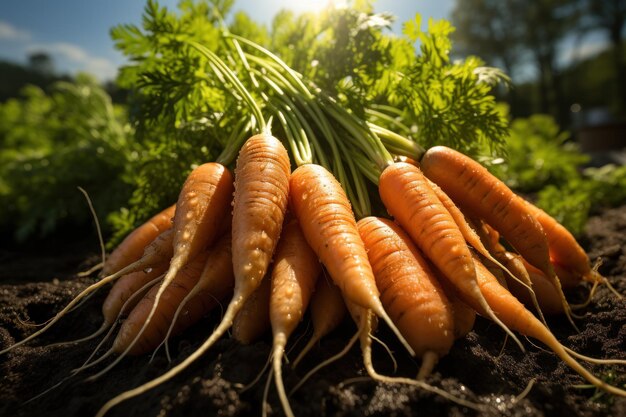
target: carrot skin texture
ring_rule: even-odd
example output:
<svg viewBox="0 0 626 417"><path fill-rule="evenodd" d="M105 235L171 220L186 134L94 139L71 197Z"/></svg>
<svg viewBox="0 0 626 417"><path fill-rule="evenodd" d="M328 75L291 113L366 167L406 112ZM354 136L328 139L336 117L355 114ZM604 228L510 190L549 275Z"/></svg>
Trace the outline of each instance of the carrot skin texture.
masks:
<svg viewBox="0 0 626 417"><path fill-rule="evenodd" d="M558 264L579 278L592 282L602 279L597 272L592 270L589 259L586 253L573 236L564 226L557 222L554 218L538 207L527 201L526 206L533 214L542 227L547 237L550 257L553 264Z"/></svg>
<svg viewBox="0 0 626 417"><path fill-rule="evenodd" d="M206 262L208 255L208 250L200 254L179 271L170 285L166 288L161 297L158 308L156 311L157 317L149 323L128 353L132 355L138 355L149 351L159 345L166 334L179 303L197 282ZM156 295L161 285L157 284L144 296L130 313L128 317L123 323L113 345L113 350L119 353L123 352L133 340L144 324L153 307Z"/></svg>
<svg viewBox="0 0 626 417"><path fill-rule="evenodd" d="M243 344L250 344L261 338L270 328L270 306L271 278L268 276L263 278L259 286L247 299L233 320L232 331L233 338Z"/></svg>
<svg viewBox="0 0 626 417"><path fill-rule="evenodd" d="M292 209L298 219L305 237L310 246L324 265L329 274L344 296L362 307L377 310L378 306L374 305L375 300L379 300L379 294L363 243L358 231L355 219L348 198L338 182L331 173L321 166L312 164L307 164L299 167L293 172L290 180L291 192L290 196Z"/></svg>
<svg viewBox="0 0 626 417"><path fill-rule="evenodd" d="M301 320L308 306L318 278L321 272L321 265L314 251L310 248L296 219L292 219L284 227L276 250L271 278L270 317L274 334L279 332L283 333L288 337L295 329Z"/></svg>
<svg viewBox="0 0 626 417"><path fill-rule="evenodd" d="M274 378L279 397L284 411L287 416L293 416L284 386L282 375L282 359L287 341L301 320L308 305L321 269L318 258L308 244L296 219L292 218L284 227L276 250L275 259L271 276L270 319L273 336L272 358Z"/></svg>
<svg viewBox="0 0 626 417"><path fill-rule="evenodd" d="M295 368L318 341L331 332L341 324L347 314L347 307L339 289L327 276L323 275L317 280L314 293L311 298L309 309L314 332L309 340L292 363L292 367Z"/></svg>
<svg viewBox="0 0 626 417"><path fill-rule="evenodd" d="M452 308L454 323L454 340L459 339L467 335L474 327L476 316L476 311L464 302L459 295L458 292L450 282L442 276L440 272L434 268L433 269L436 277L444 292Z"/></svg>
<svg viewBox="0 0 626 417"><path fill-rule="evenodd" d="M327 277L323 276L318 279L316 287L310 302L310 306L311 320L313 324L313 333L312 338L320 339L328 334L342 323L347 313L347 309L339 288L330 280Z"/></svg>
<svg viewBox="0 0 626 417"><path fill-rule="evenodd" d="M430 187L425 177L417 167L404 163L396 163L386 168L380 176L379 191L383 202L388 211L407 233L411 236L412 240L446 277L450 278L456 288L463 292L475 292L475 273L471 254L465 240L453 219Z"/></svg>
<svg viewBox="0 0 626 417"><path fill-rule="evenodd" d="M551 270L547 239L540 224L528 210L524 201L479 163L461 153L443 146L435 146L426 152L421 161L421 166L425 175L440 187L459 205L473 216L483 219L501 233L504 238L530 263L546 272Z"/></svg>
<svg viewBox="0 0 626 417"><path fill-rule="evenodd" d="M170 271L181 267L198 254L205 248L215 242L219 236L219 232L223 230L223 219L228 217L229 206L233 190L233 180L232 175L226 167L218 163L211 162L200 165L191 172L183 185L178 199L174 222L174 239L173 244L174 252L171 263Z"/></svg>
<svg viewBox="0 0 626 417"><path fill-rule="evenodd" d="M279 238L288 203L289 191L290 161L286 150L279 140L270 135L261 134L249 138L242 147L237 160L235 191L233 205L232 234L233 265L236 285L235 293L246 298L258 287L266 272Z"/></svg>
<svg viewBox="0 0 626 417"><path fill-rule="evenodd" d="M113 251L106 260L102 270L102 275L107 276L133 263L141 258L145 248L164 231L171 228L176 206L172 205L154 216L131 232Z"/></svg>
<svg viewBox="0 0 626 417"><path fill-rule="evenodd" d="M563 314L564 312L559 292L543 272L522 260L523 266L527 272L532 283L537 299L542 310L545 314L550 315ZM513 295L525 305L528 307L532 305L527 290L516 281L507 277L507 284L512 295Z"/></svg>
<svg viewBox="0 0 626 417"><path fill-rule="evenodd" d="M112 287L102 305L102 311L105 323L112 324L116 319L123 306L130 297L137 291L141 289L144 285L163 274L168 268L169 264L164 262L149 269L138 271L122 276ZM126 308L131 308L134 306L129 306Z"/></svg>
<svg viewBox="0 0 626 417"><path fill-rule="evenodd" d="M384 307L420 358L428 351L435 352L439 358L448 353L454 341L454 323L453 312L446 296L430 267L405 232L396 224L386 219L371 217L367 217L360 220L357 224L367 250L369 259L376 278L376 282L381 294L381 300Z"/></svg>

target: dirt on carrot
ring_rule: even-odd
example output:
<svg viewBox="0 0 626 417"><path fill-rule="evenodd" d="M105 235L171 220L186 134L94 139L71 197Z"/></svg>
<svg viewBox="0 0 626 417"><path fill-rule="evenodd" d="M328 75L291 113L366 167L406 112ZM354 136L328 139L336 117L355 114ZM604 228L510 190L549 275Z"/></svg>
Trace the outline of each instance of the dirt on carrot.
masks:
<svg viewBox="0 0 626 417"><path fill-rule="evenodd" d="M509 341L503 349L503 331L479 316L473 329L467 336L456 341L449 354L442 358L428 382L469 400L492 406L480 416L566 415L579 417L604 417L626 415L626 399L599 393L594 389L572 387L585 382L554 355L524 342L528 351L525 355ZM94 383L85 383L81 377L71 380L36 401L25 405L20 404L60 381L87 358L98 341L94 340L81 345L49 348L40 346L89 334L101 325L100 307L107 291L102 291L33 342L0 357L0 415L59 417L69 415L93 415L109 398L163 373L169 366L163 352L150 364L148 355L128 359ZM110 411L108 415L181 416L199 413L229 416L259 415L263 384L258 384L243 392L238 384L246 384L255 378L267 359L271 346L269 333L264 339L247 347L230 338L224 337L185 373L140 397L127 401ZM98 261L98 246L84 240L81 245L58 236L55 241L39 247L0 249L0 349L33 332L24 322L42 322L51 317L78 292L93 282L95 278L75 278L75 272ZM367 379L350 382L350 378L365 376L360 350L357 345L346 357L317 373L289 399L297 416L408 415L418 409L425 413L458 416L479 414L414 387L380 384ZM626 333L623 329L626 318L626 302L617 300L607 288L600 287L584 318L578 322L582 333L575 334L565 317L548 317L551 329L564 344L584 354L599 357L625 357ZM600 271L622 293L626 293L626 205L591 218L580 242L592 261L599 257L603 260ZM283 372L287 390L320 361L340 351L354 331L354 325L347 320L312 349L294 372L286 363ZM170 342L173 360L178 363L199 346L220 319L221 311L217 310ZM394 351L400 376L404 369L414 370L415 366L390 331L382 324L376 334ZM385 350L374 342L374 365L380 373L392 374L393 365ZM289 356L292 360L311 334L304 324L292 335ZM585 365L614 384L623 367ZM590 285L584 284L567 293L572 302L584 302ZM270 415L281 415L280 403L272 388L269 397ZM513 401L533 377L536 383L525 398Z"/></svg>

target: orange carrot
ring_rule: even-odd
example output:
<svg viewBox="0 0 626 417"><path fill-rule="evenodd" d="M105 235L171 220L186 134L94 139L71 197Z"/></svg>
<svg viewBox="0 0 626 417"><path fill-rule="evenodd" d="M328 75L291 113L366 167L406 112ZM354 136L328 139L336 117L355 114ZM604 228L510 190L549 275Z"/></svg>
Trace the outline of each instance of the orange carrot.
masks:
<svg viewBox="0 0 626 417"><path fill-rule="evenodd" d="M596 387L616 395L626 396L626 391L602 381L577 362L568 351L556 338L545 325L540 322L529 310L508 291L498 283L496 279L480 261L475 260L478 282L485 297L493 310L507 326L523 334L534 338L544 343L571 368ZM469 298L464 300L482 314L482 307Z"/></svg>
<svg viewBox="0 0 626 417"><path fill-rule="evenodd" d="M124 352L133 355L138 355L154 349L163 339L171 323L176 310L182 300L191 290L198 280L208 258L209 251L203 251L190 262L181 268L168 287L162 293L161 301L158 311L158 320L151 320L148 325L144 327L147 318L154 307L156 296L161 286L157 285L148 292L131 311L128 317L123 323L113 344L112 350L117 353Z"/></svg>
<svg viewBox="0 0 626 417"><path fill-rule="evenodd" d="M598 273L597 269L591 267L589 259L587 255L571 233L551 216L544 211L529 202L526 202L527 206L542 226L547 237L548 241L550 257L555 269L556 273L564 288L573 287L576 282L580 282L581 279L592 283L604 283L619 299L624 298L610 284L607 279Z"/></svg>
<svg viewBox="0 0 626 417"><path fill-rule="evenodd" d="M292 367L295 368L304 357L313 347L321 339L335 329L345 318L347 311L345 303L338 287L329 279L323 275L318 281L310 303L310 310L311 320L313 327L313 334L305 346L300 352L294 361Z"/></svg>
<svg viewBox="0 0 626 417"><path fill-rule="evenodd" d="M229 170L219 163L206 163L197 167L190 173L182 187L176 206L173 228L173 254L171 258L169 268L154 298L154 302L150 311L136 335L136 339L140 338L143 331L149 327L153 316L158 311L160 300L167 288L187 262L196 256L219 237L219 232L223 230L223 219L227 217L228 210L233 188L232 176ZM132 349L135 343L130 342L118 345Z"/></svg>
<svg viewBox="0 0 626 417"><path fill-rule="evenodd" d="M104 415L110 408L127 399L138 395L168 380L178 374L210 348L232 324L233 319L248 297L258 288L271 260L279 236L287 206L289 187L290 164L287 152L279 140L267 133L249 137L239 152L235 174L236 178L232 222L232 248L235 285L233 296L220 323L206 341L194 352L183 361L164 374L140 386L121 394L107 402L98 412L98 416ZM177 204L177 216L182 208ZM217 223L222 220L223 216L215 219Z"/></svg>
<svg viewBox="0 0 626 417"><path fill-rule="evenodd" d="M340 184L329 171L319 165L306 164L299 167L293 172L290 182L291 189L290 200L295 215L299 221L307 241L323 264L333 280L341 290L344 298L366 309L370 309L387 323L408 351L413 355L413 350L390 319L381 303L373 272L369 263L364 245L357 228L355 219L348 199Z"/></svg>
<svg viewBox="0 0 626 417"><path fill-rule="evenodd" d="M288 401L283 382L281 366L285 348L288 339L302 318L308 306L317 279L321 270L318 258L308 244L296 219L292 219L285 225L276 250L275 259L271 277L270 319L273 336L272 356L274 380L284 412L289 417L294 415Z"/></svg>
<svg viewBox="0 0 626 417"><path fill-rule="evenodd" d="M418 374L418 379L423 379L429 375L440 357L448 353L454 341L454 324L453 313L449 302L429 266L408 236L399 226L386 219L371 217L367 217L360 220L357 224L361 236L364 242L384 307L412 347L418 357L422 358L422 366Z"/></svg>
<svg viewBox="0 0 626 417"><path fill-rule="evenodd" d="M172 227L172 219L174 215L176 206L172 205L154 216L131 232L115 249L109 256L103 266L102 273L105 277L133 263L141 258L146 246L156 239L158 235Z"/></svg>
<svg viewBox="0 0 626 417"><path fill-rule="evenodd" d="M109 292L102 305L102 313L104 318L104 322L108 325L112 324L116 319L122 307L130 297L147 283L163 274L168 268L167 261L159 265L145 270L138 271L122 276L113 286ZM127 306L127 308L132 308L132 306Z"/></svg>
<svg viewBox="0 0 626 417"><path fill-rule="evenodd" d="M231 234L227 233L221 237L219 241L209 249L208 257L203 270L197 283L179 304L167 334L163 341L165 345L167 358L171 361L167 341L172 333L176 333L191 325L231 295L234 285L234 279L232 263Z"/></svg>
<svg viewBox="0 0 626 417"><path fill-rule="evenodd" d="M439 277L438 281L443 289L449 301L452 308L454 321L454 339L459 339L467 335L474 327L476 316L476 311L462 301L454 287L444 278L440 277L439 273L435 271L435 275Z"/></svg>
<svg viewBox="0 0 626 417"><path fill-rule="evenodd" d="M243 344L249 344L254 342L264 335L270 328L270 303L271 281L270 276L265 276L258 287L247 299L233 320L232 329L232 334L233 338Z"/></svg>
<svg viewBox="0 0 626 417"><path fill-rule="evenodd" d="M483 219L497 230L515 249L522 257L545 273L553 282L560 292L563 306L572 325L576 327L572 319L570 308L550 261L548 241L541 225L530 211L527 204L501 181L494 176L485 168L477 162L459 152L443 146L436 146L426 151L420 163L425 174L436 183L456 202L473 216Z"/></svg>
<svg viewBox="0 0 626 417"><path fill-rule="evenodd" d="M413 241L433 264L453 283L456 289L466 297L471 297L481 304L485 312L523 348L518 339L491 311L480 291L476 281L476 274L471 253L455 221L437 197L419 168L410 164L399 162L388 166L379 177L379 192L386 209L411 237Z"/></svg>
<svg viewBox="0 0 626 417"><path fill-rule="evenodd" d="M539 303L543 312L548 315L562 314L564 312L559 293L550 280L545 275L542 271L526 262L521 259L522 264L531 281ZM528 296L528 292L517 282L511 279L507 279L508 289L517 299L527 306L532 302ZM514 256L516 255L506 252L507 256Z"/></svg>

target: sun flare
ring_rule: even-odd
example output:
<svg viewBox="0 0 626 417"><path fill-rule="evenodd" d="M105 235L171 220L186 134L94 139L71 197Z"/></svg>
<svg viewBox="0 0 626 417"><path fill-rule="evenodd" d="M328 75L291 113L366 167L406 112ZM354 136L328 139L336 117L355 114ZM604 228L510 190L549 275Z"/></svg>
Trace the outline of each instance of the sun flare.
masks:
<svg viewBox="0 0 626 417"><path fill-rule="evenodd" d="M302 0L298 2L284 2L286 3L284 7L300 12L320 12L326 9L335 8L345 8L348 4L348 0Z"/></svg>

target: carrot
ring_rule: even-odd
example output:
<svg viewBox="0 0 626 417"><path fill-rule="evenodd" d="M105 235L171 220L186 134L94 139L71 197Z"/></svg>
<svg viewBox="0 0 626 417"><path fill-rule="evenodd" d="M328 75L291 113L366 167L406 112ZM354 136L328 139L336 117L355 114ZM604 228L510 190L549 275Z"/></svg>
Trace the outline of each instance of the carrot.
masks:
<svg viewBox="0 0 626 417"><path fill-rule="evenodd" d="M361 236L365 244L369 260L375 275L377 287L381 293L381 301L394 322L406 338L418 357L422 358L422 365L417 378L422 380L429 375L440 357L448 353L454 341L454 322L452 309L448 300L430 268L406 233L397 225L386 219L371 217L360 219L357 224Z"/></svg>
<svg viewBox="0 0 626 417"><path fill-rule="evenodd" d="M454 285L456 289L466 297L471 297L481 304L485 312L523 348L518 339L492 312L481 293L476 281L476 273L472 260L472 256L467 244L454 220L437 197L419 168L409 164L400 162L389 165L380 176L379 191L382 201L389 212L408 234L426 256Z"/></svg>
<svg viewBox="0 0 626 417"><path fill-rule="evenodd" d="M602 381L577 362L568 351L556 338L545 325L538 320L532 313L525 308L523 304L508 291L498 283L496 279L481 262L475 260L478 282L485 297L495 313L508 326L524 335L532 337L542 342L546 345L571 368L596 387L616 395L626 396L626 391ZM482 314L483 308L473 300L465 299L465 301Z"/></svg>
<svg viewBox="0 0 626 417"><path fill-rule="evenodd" d="M428 180L429 185L435 193L439 200L450 214L461 232L467 243L473 247L476 251L489 260L500 267L509 274L511 274L504 265L501 265L499 261L492 256L480 239L480 238L476 231L472 228L462 212L453 201L437 184L430 180Z"/></svg>
<svg viewBox="0 0 626 417"><path fill-rule="evenodd" d="M592 283L603 283L620 299L624 297L612 287L607 279L597 272L597 267L592 268L588 257L585 251L578 243L574 237L564 226L557 222L554 218L538 207L527 201L526 202L527 206L542 226L547 236L551 261L562 285L566 288L574 285L575 282L580 282L581 279Z"/></svg>
<svg viewBox="0 0 626 417"><path fill-rule="evenodd" d="M209 251L207 261L197 283L179 304L167 334L162 343L166 343L166 357L171 361L167 342L172 332L177 332L190 325L212 309L231 294L234 284L233 266L232 265L231 234L227 232ZM184 310L185 314L180 315Z"/></svg>
<svg viewBox="0 0 626 417"><path fill-rule="evenodd" d="M48 322L44 327L20 341L0 351L0 355L5 353L32 340L46 331L71 310L83 299L90 294L109 283L114 281L127 274L153 267L167 261L171 255L172 251L173 230L169 229L162 233L151 243L145 248L143 257L137 261L106 277L84 289ZM95 333L100 334L104 326Z"/></svg>
<svg viewBox="0 0 626 417"><path fill-rule="evenodd" d="M172 205L154 216L131 232L113 251L109 256L103 266L102 273L105 277L133 263L141 258L145 247L151 243L158 235L172 227L172 219L174 215L176 206Z"/></svg>
<svg viewBox="0 0 626 417"><path fill-rule="evenodd" d="M235 286L232 299L228 306L221 322L205 342L194 352L183 361L164 374L140 386L121 394L107 402L99 411L97 417L103 416L112 406L142 393L168 380L183 370L211 347L232 324L233 319L247 299L258 287L266 271L278 240L287 206L289 187L290 164L287 152L279 140L267 133L263 133L250 138L245 142L238 155L235 173L236 177L232 221L232 249ZM177 205L177 215L181 210L181 206Z"/></svg>
<svg viewBox="0 0 626 417"><path fill-rule="evenodd" d="M199 278L200 274L208 256L208 249L199 254L190 262L180 269L169 285L162 291L163 285L162 281L151 288L137 304L123 323L110 349L102 357L106 357L114 353L120 354L115 360L102 370L88 378L89 381L95 380L110 370L127 355L139 355L151 350L159 345L171 323L176 310L179 303L195 284ZM153 313L158 293L162 293L161 302L158 311L158 320L148 320Z"/></svg>
<svg viewBox="0 0 626 417"><path fill-rule="evenodd" d="M156 294L150 311L134 338L139 339L144 330L149 327L153 316L158 310L160 300L167 288L187 262L196 256L219 237L219 232L223 230L222 221L227 215L230 199L233 189L232 176L229 170L219 163L206 163L195 168L189 175L182 186L176 206L173 228L173 254L171 258L169 268ZM134 346L134 342L125 344L129 350Z"/></svg>
<svg viewBox="0 0 626 417"><path fill-rule="evenodd" d="M454 339L459 339L467 335L474 327L476 316L476 311L462 301L454 287L444 278L440 277L439 273L435 271L435 275L439 277L438 281L443 289L449 301L453 311L454 327Z"/></svg>
<svg viewBox="0 0 626 417"><path fill-rule="evenodd" d="M550 258L556 263L562 265L567 269L577 274L583 279L592 282L602 279L597 272L592 270L589 260L585 252L570 232L553 218L544 211L527 201L525 201L527 209L529 210L541 225L547 238Z"/></svg>
<svg viewBox="0 0 626 417"><path fill-rule="evenodd" d="M319 279L318 278L316 287L311 299L309 308L313 327L313 334L305 346L300 352L294 361L292 367L295 368L316 343L336 328L345 318L347 310L339 288L330 280L325 276Z"/></svg>
<svg viewBox="0 0 626 417"><path fill-rule="evenodd" d="M148 325L144 327L147 318L154 307L156 296L160 289L161 285L154 286L139 302L132 310L127 318L123 323L112 346L112 350L117 353L126 353L132 355L138 355L149 351L156 347L163 339L180 302L197 282L208 258L209 251L203 251L190 262L180 269L168 287L162 292L161 303L158 312L158 320L151 320Z"/></svg>
<svg viewBox="0 0 626 417"><path fill-rule="evenodd" d="M302 318L307 308L321 269L318 258L308 244L296 219L292 219L284 227L276 250L275 261L271 276L270 318L273 337L272 359L273 369L268 379L274 374L275 383L284 412L289 417L294 416L288 401L283 382L281 366L285 348L288 339Z"/></svg>
<svg viewBox="0 0 626 417"><path fill-rule="evenodd" d="M269 276L263 278L258 288L247 299L235 317L232 324L232 334L233 338L243 344L250 344L262 337L270 328L270 302L271 280Z"/></svg>
<svg viewBox="0 0 626 417"><path fill-rule="evenodd" d="M329 171L320 165L306 164L299 167L293 172L290 182L291 189L290 200L295 215L299 221L307 241L343 294L344 298L364 308L371 310L385 321L410 353L415 353L386 313L380 299L373 272L369 263L364 245L357 228L355 219L348 199L340 184Z"/></svg>
<svg viewBox="0 0 626 417"><path fill-rule="evenodd" d="M421 165L425 175L436 183L456 202L473 216L483 219L492 226L531 264L543 271L553 282L560 293L563 306L569 320L575 328L570 308L550 261L548 241L541 225L535 218L525 201L489 172L482 165L463 154L443 146L436 146L428 150L422 158Z"/></svg>
<svg viewBox="0 0 626 417"><path fill-rule="evenodd" d="M112 324L116 319L123 306L132 295L146 284L166 272L168 268L167 261L159 265L145 270L138 271L122 276L113 286L109 292L102 305L102 313L104 318L104 322L107 326Z"/></svg>
<svg viewBox="0 0 626 417"><path fill-rule="evenodd" d="M564 312L559 293L550 280L545 275L542 271L526 262L521 259L522 265L530 279L537 295L537 299L544 313L548 315L562 314ZM512 295L513 295L525 305L528 306L532 301L529 299L528 294L516 281L507 279L508 288ZM511 254L510 252L506 252L507 256L515 257L515 254Z"/></svg>

